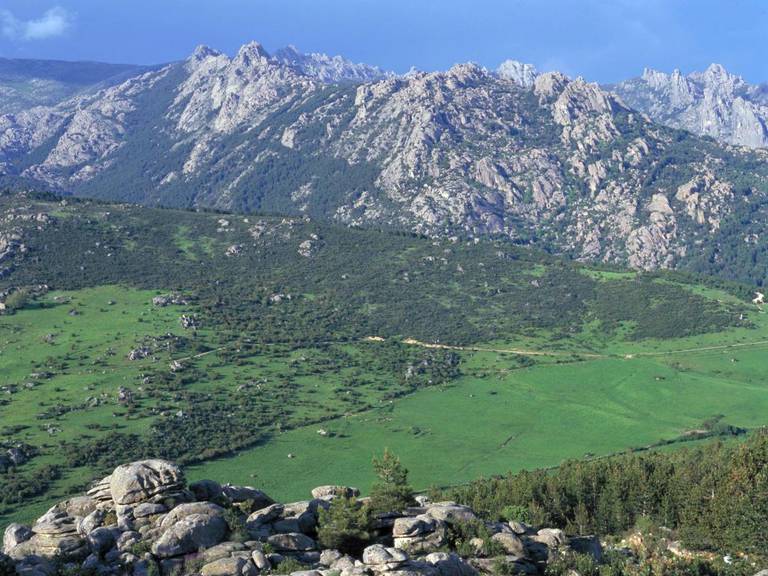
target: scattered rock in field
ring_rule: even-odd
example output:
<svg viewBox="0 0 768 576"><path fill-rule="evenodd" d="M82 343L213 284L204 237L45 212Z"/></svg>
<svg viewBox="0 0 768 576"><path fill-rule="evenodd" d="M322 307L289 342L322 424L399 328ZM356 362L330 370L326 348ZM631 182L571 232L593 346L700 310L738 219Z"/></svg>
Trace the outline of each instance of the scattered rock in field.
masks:
<svg viewBox="0 0 768 576"><path fill-rule="evenodd" d="M243 247L241 244L236 244L228 247L225 253L227 257L228 256L231 257L240 255L242 253Z"/></svg>
<svg viewBox="0 0 768 576"><path fill-rule="evenodd" d="M196 316L190 315L185 315L180 316L180 322L181 326L185 329L195 329L199 328L199 322Z"/></svg>
<svg viewBox="0 0 768 576"><path fill-rule="evenodd" d="M128 359L132 361L140 360L149 357L152 353L151 349L145 346L142 346L131 350L128 355Z"/></svg>

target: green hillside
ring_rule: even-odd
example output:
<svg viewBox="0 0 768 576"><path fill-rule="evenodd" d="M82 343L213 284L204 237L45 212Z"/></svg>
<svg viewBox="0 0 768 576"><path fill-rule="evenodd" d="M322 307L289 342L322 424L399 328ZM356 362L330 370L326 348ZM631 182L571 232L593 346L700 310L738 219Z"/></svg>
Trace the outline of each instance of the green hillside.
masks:
<svg viewBox="0 0 768 576"><path fill-rule="evenodd" d="M352 481L367 489L371 472L360 464L387 445L401 454L419 488L467 481L477 476L558 464L566 459L742 432L763 425L768 402L760 372L760 352L768 343L768 322L745 287L700 278L594 269L501 242L480 242L336 227L300 218L191 212L7 194L0 198L0 292L9 310L0 319L0 430L5 445L23 445L30 461L0 473L0 523L28 518L120 462L152 454L193 465L191 475L254 484L281 498L303 497L310 483ZM174 294L177 304L153 305L153 297Z"/></svg>

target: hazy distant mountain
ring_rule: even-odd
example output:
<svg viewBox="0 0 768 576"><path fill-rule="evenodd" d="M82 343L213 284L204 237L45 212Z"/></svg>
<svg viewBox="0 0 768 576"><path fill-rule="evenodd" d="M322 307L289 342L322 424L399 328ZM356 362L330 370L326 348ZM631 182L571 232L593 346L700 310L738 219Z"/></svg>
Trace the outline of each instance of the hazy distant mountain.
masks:
<svg viewBox="0 0 768 576"><path fill-rule="evenodd" d="M0 113L12 113L39 105L52 106L83 91L101 88L121 82L147 68L146 67L88 62L71 62L40 60L24 60L0 58Z"/></svg>
<svg viewBox="0 0 768 576"><path fill-rule="evenodd" d="M272 55L254 42L242 47L234 58L202 46L185 61L143 73L117 85L49 107L40 107L0 118L0 169L9 183L23 179L77 194L145 203L305 214L349 224L394 226L430 234L497 234L586 260L627 263L640 268L674 267L695 258L708 258L708 267L727 262L762 242L768 191L768 152L729 147L654 123L600 86L554 72L539 74L530 66L508 62L494 73L469 63L443 71L361 81L371 70L319 55Z"/></svg>
<svg viewBox="0 0 768 576"><path fill-rule="evenodd" d="M768 147L768 84L750 85L740 77L729 73L721 65L713 64L705 71L682 75L678 69L669 74L649 69L644 70L642 77L621 82L613 88L629 106L646 113L657 121L673 127L688 130L696 134L710 136L724 142L753 147Z"/></svg>

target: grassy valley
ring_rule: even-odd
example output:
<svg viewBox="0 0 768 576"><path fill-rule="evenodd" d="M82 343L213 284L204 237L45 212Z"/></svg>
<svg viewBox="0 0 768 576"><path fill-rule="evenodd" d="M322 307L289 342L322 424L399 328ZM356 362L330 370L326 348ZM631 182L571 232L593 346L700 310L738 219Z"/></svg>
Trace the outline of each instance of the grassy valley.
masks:
<svg viewBox="0 0 768 576"><path fill-rule="evenodd" d="M622 451L738 435L763 425L768 401L759 366L768 340L768 321L745 286L675 274L647 274L587 267L502 242L443 239L331 226L300 218L177 211L11 193L0 198L2 249L0 291L9 310L0 319L0 424L4 446L23 446L28 461L0 472L0 523L30 518L123 461L150 455L171 458L191 466L190 475L256 485L279 499L303 497L310 485L343 481L368 490L372 477L366 462L387 445L402 456L418 489L465 482L482 475L557 465L567 458L593 458Z"/></svg>

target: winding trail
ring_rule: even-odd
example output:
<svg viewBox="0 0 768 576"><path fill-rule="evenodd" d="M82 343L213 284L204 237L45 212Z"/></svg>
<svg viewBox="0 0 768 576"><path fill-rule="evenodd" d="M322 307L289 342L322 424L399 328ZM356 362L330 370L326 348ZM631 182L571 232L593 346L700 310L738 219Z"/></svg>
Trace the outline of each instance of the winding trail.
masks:
<svg viewBox="0 0 768 576"><path fill-rule="evenodd" d="M412 338L404 338L400 343L424 348L476 352L486 352L530 356L567 357L579 357L591 359L623 358L630 359L641 357L660 357L681 354L745 348L756 348L762 346L768 346L768 339L749 342L705 346L653 352L609 353L604 354L578 351L557 351L537 350L521 348L505 348L474 346L464 346L425 342ZM225 345L200 353L173 360L180 362L192 360L231 348L231 345ZM387 339L376 336L369 336L361 339L362 342L382 342ZM338 341L323 341L322 344L349 343L348 339ZM320 343L307 343L308 346Z"/></svg>

